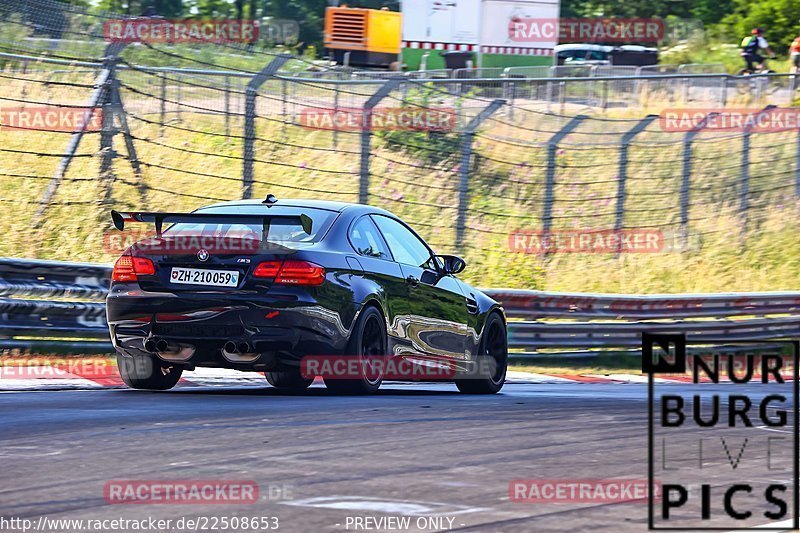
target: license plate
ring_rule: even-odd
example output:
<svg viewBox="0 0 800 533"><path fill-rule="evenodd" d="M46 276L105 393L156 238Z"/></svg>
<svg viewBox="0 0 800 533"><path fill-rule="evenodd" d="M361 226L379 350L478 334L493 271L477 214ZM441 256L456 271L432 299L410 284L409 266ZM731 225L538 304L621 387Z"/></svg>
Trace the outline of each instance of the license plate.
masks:
<svg viewBox="0 0 800 533"><path fill-rule="evenodd" d="M188 268L181 268L173 267L171 271L170 279L171 283L227 287L234 287L238 286L238 282L239 272Z"/></svg>

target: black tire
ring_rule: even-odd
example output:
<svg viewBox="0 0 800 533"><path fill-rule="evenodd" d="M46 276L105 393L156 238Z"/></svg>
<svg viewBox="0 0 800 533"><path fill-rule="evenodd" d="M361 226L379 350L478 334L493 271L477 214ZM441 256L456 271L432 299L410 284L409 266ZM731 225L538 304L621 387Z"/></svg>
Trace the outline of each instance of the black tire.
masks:
<svg viewBox="0 0 800 533"><path fill-rule="evenodd" d="M754 72L749 69L745 68L738 70L736 76L741 76L752 75L753 73Z"/></svg>
<svg viewBox="0 0 800 533"><path fill-rule="evenodd" d="M168 390L175 386L181 378L183 369L163 362L153 355L137 355L128 357L117 354L117 363L119 372L123 381L127 386L135 389L154 390Z"/></svg>
<svg viewBox="0 0 800 533"><path fill-rule="evenodd" d="M388 348L388 341L385 320L381 312L372 305L364 308L360 315L348 341L346 356L351 357L357 357L363 360L372 357L386 358ZM351 394L355 395L374 394L378 390L383 380L383 375L367 376L363 365L359 365L362 369L362 376L357 379L338 379L324 378L325 384L328 389L338 394Z"/></svg>
<svg viewBox="0 0 800 533"><path fill-rule="evenodd" d="M302 376L299 368L289 370L270 372L265 372L265 377L269 384L276 388L291 391L299 391L307 389L313 382L313 378L309 379Z"/></svg>
<svg viewBox="0 0 800 533"><path fill-rule="evenodd" d="M504 385L507 369L508 358L507 337L506 328L501 316L494 312L488 316L482 335L476 360L478 372L486 371L484 375L479 375L464 379L457 379L455 383L460 392L470 394L494 394L500 391Z"/></svg>

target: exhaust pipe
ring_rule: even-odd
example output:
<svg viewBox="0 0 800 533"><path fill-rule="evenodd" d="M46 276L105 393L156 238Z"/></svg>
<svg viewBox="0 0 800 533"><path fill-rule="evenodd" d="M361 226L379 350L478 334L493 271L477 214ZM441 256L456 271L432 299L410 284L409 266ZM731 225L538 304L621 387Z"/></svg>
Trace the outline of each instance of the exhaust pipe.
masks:
<svg viewBox="0 0 800 533"><path fill-rule="evenodd" d="M256 352L254 345L246 340L230 340L224 343L222 353L223 357L230 362L239 363L249 363L255 361L261 357L261 353Z"/></svg>
<svg viewBox="0 0 800 533"><path fill-rule="evenodd" d="M239 353L252 353L254 350L252 346L246 341L240 341L236 346L238 354Z"/></svg>
<svg viewBox="0 0 800 533"><path fill-rule="evenodd" d="M156 351L160 353L164 353L166 352L173 351L169 348L171 348L170 344L164 339L158 339L156 342Z"/></svg>
<svg viewBox="0 0 800 533"><path fill-rule="evenodd" d="M148 337L143 344L146 352L157 355L160 359L170 362L182 362L187 361L192 357L195 352L195 348L193 345L178 343L159 337Z"/></svg>
<svg viewBox="0 0 800 533"><path fill-rule="evenodd" d="M157 350L157 343L155 338L147 338L144 342L143 347L144 345L144 350L150 353L155 353Z"/></svg>
<svg viewBox="0 0 800 533"><path fill-rule="evenodd" d="M236 343L232 341L227 341L224 345L224 351L228 353L233 354L238 353L238 348Z"/></svg>
<svg viewBox="0 0 800 533"><path fill-rule="evenodd" d="M151 337L144 340L144 348L146 352L159 354L176 352L180 350L181 346L160 337Z"/></svg>

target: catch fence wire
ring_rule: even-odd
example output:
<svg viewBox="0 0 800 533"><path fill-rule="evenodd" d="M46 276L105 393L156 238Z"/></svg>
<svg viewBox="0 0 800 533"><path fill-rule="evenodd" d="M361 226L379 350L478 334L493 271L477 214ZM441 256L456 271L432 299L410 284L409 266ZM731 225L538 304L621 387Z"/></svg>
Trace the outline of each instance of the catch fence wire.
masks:
<svg viewBox="0 0 800 533"><path fill-rule="evenodd" d="M640 113L622 118L599 117L596 103L613 101L616 94L639 89L653 80L600 82L554 106L564 85L543 80L488 79L465 75L427 80L397 72L354 78L352 70L330 68L298 57L289 60L254 89L247 85L281 53L258 46L227 44L174 45L145 43L128 45L114 58L113 75L129 131L117 121L85 133L55 194L46 201L38 226L50 230L66 215L97 241L107 229L107 209L140 208L143 196L149 205L185 209L216 201L267 195L370 202L408 219L440 252L459 252L477 260L486 251L507 252L514 231L547 232L594 229L649 229L662 231L685 244L757 234L773 212L795 208L800 186L798 131L751 134L704 129L694 132L664 132L657 118ZM85 107L107 60L102 23L121 16L110 13L98 14L49 0L16 3L0 0L0 63L0 110L48 107L62 109ZM74 132L68 129L4 127L0 131L0 199L20 206L18 218L5 231L30 226ZM351 115L360 121L367 102L375 102L374 113L431 111L452 114L452 126L441 130L334 128L319 127L319 119ZM472 134L464 130L479 115L481 119ZM485 117L481 115L497 101L502 103ZM720 226L721 215L734 222ZM124 141L132 142L135 158Z"/></svg>

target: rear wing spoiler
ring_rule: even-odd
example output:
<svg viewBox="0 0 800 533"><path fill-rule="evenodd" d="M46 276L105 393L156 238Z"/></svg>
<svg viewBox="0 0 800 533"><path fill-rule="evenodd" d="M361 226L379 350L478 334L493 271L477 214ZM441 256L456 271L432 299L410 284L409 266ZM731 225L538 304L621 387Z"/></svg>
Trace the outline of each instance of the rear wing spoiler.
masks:
<svg viewBox="0 0 800 533"><path fill-rule="evenodd" d="M241 214L181 213L155 212L120 212L112 210L111 215L114 226L122 232L126 223L155 223L157 237L161 236L164 222L170 223L255 224L261 225L265 242L270 225L274 223L281 225L300 225L305 233L310 235L312 230L312 219L305 214L295 215L266 214L262 215Z"/></svg>

